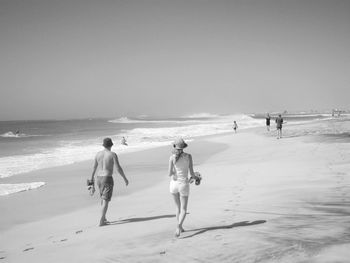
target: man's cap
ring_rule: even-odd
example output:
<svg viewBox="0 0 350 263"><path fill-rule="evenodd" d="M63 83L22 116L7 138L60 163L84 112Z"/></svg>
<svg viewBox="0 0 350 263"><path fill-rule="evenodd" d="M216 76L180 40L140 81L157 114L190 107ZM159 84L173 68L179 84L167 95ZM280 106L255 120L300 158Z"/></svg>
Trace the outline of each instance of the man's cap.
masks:
<svg viewBox="0 0 350 263"><path fill-rule="evenodd" d="M113 143L111 138L104 138L103 141L103 146L105 147L109 147L113 146Z"/></svg>

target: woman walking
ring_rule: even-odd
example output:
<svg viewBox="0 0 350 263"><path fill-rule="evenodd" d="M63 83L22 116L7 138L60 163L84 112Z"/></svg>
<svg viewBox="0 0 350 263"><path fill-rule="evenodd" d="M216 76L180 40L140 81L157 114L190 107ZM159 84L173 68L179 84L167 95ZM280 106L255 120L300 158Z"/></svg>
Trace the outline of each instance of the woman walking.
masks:
<svg viewBox="0 0 350 263"><path fill-rule="evenodd" d="M176 208L176 213L177 225L175 233L175 237L179 237L181 232L184 232L183 225L186 216L190 187L189 183L188 172L190 172L192 178L195 178L195 174L193 168L193 163L191 154L186 153L182 150L188 146L182 138L178 138L173 144L174 149L173 153L170 157L169 162L168 174L171 178L170 183L170 192L173 196L175 202Z"/></svg>

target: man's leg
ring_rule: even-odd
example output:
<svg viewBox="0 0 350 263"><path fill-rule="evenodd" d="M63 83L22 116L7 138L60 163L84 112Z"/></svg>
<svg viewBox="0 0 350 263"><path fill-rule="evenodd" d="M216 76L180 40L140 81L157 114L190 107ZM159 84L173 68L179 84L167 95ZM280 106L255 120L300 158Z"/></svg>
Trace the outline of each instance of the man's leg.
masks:
<svg viewBox="0 0 350 263"><path fill-rule="evenodd" d="M106 224L106 215L108 208L109 201L103 199L102 202L102 213L99 226L107 225Z"/></svg>

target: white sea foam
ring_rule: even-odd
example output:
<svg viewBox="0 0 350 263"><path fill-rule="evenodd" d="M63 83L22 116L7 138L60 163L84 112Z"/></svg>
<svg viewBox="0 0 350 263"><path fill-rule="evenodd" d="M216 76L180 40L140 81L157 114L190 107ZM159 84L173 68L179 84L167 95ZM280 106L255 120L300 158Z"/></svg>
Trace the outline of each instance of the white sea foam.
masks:
<svg viewBox="0 0 350 263"><path fill-rule="evenodd" d="M34 154L22 155L7 156L0 158L0 178L9 177L15 175L52 167L67 165L87 160L92 160L97 151L99 151L103 148L95 141L85 141L83 142L67 143L69 142L62 143L62 146L49 150ZM141 142L127 147L121 145L114 148L114 150L120 153L136 151L161 146L167 144L163 142ZM118 137L116 136L111 136L114 141L117 141Z"/></svg>
<svg viewBox="0 0 350 263"><path fill-rule="evenodd" d="M219 115L209 113L198 113L196 114L186 115L182 118L216 118L221 116Z"/></svg>
<svg viewBox="0 0 350 263"><path fill-rule="evenodd" d="M238 124L240 129L250 128L260 126L265 124L263 120L254 119L246 115L231 115L229 116L225 116L211 120L205 120L198 123L195 122L194 124L181 126L172 127L150 128L136 128L126 132L126 136L136 139L141 142L141 141L162 140L160 141L170 140L170 141L179 136L186 138L189 138L201 136L219 134L224 133L232 131L233 120L236 120Z"/></svg>
<svg viewBox="0 0 350 263"><path fill-rule="evenodd" d="M46 184L43 182L31 182L33 183L28 183L10 184L0 184L0 196L3 196L19 192L26 191L38 188Z"/></svg>
<svg viewBox="0 0 350 263"><path fill-rule="evenodd" d="M135 124L140 123L168 123L173 121L167 120L152 120L138 119L134 119L126 117L122 117L117 119L111 120L109 120L109 122L114 123L124 123L128 124L133 123Z"/></svg>
<svg viewBox="0 0 350 263"><path fill-rule="evenodd" d="M25 138L30 137L45 136L43 135L29 135L22 133L14 133L11 131L4 133L0 135L0 137L7 138Z"/></svg>

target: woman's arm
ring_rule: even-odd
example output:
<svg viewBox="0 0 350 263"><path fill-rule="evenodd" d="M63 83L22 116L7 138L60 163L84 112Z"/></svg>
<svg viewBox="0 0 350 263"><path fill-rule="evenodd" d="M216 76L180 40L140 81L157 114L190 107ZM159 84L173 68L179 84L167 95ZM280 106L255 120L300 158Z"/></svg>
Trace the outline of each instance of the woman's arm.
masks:
<svg viewBox="0 0 350 263"><path fill-rule="evenodd" d="M173 160L173 156L171 156L169 160L168 171L168 175L169 177L173 175L174 173L174 167Z"/></svg>
<svg viewBox="0 0 350 263"><path fill-rule="evenodd" d="M191 154L189 154L189 171L191 175L191 177L195 177L195 173L193 169L193 162Z"/></svg>

